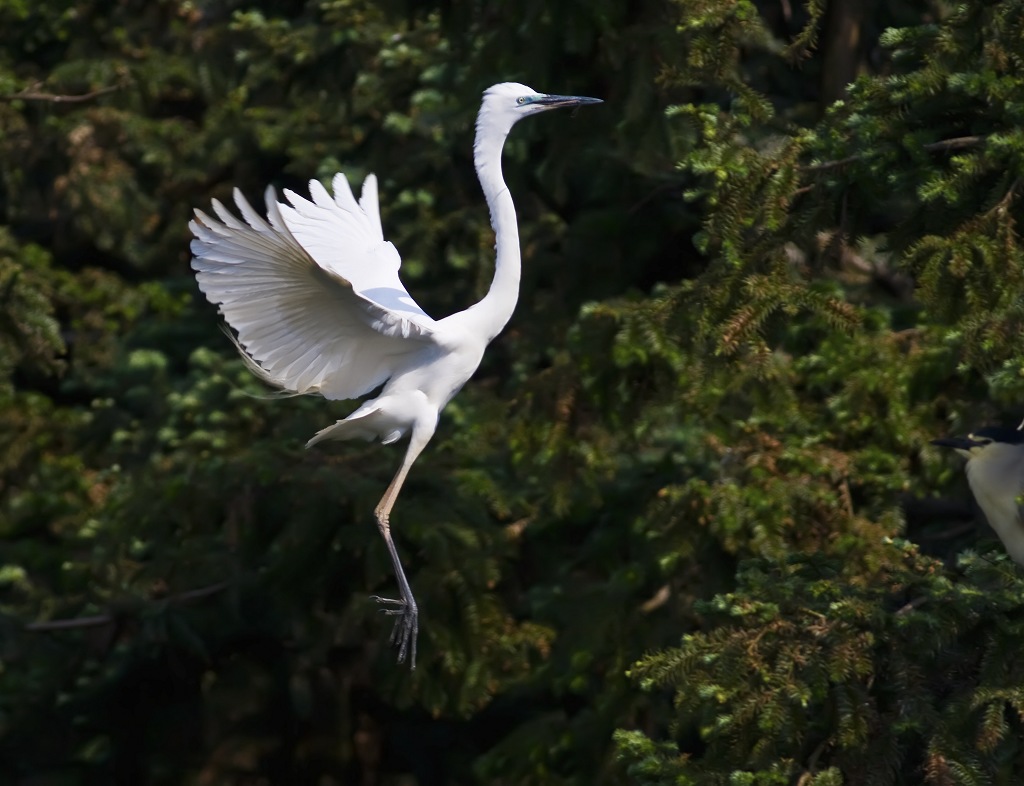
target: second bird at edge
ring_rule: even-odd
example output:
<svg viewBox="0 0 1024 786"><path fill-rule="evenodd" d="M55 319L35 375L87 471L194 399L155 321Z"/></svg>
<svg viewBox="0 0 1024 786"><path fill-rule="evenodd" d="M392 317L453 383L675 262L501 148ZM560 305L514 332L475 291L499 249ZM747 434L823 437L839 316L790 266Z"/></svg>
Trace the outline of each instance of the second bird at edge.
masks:
<svg viewBox="0 0 1024 786"><path fill-rule="evenodd" d="M933 445L952 448L967 459L965 470L972 493L990 525L1002 542L1008 554L1017 564L1024 565L1024 511L1018 500L1024 492L1024 430L1000 427L979 428L965 437L950 437L931 440Z"/></svg>

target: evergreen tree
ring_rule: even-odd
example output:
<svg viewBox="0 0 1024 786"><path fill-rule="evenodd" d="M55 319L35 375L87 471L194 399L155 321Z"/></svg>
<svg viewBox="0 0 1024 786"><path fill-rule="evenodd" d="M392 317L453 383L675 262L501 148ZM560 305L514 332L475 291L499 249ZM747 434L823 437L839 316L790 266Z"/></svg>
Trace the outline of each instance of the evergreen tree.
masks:
<svg viewBox="0 0 1024 786"><path fill-rule="evenodd" d="M1016 425L1022 363L1017 344L1021 4L662 2L449 4L312 1L305 4L0 2L0 417L8 446L0 470L0 783L384 783L401 773L426 783L706 783L1013 782L1020 775L1019 570L975 535L960 466L925 446L930 438L992 421ZM520 308L474 378L446 410L428 460L416 465L392 522L425 618L417 672L397 668L386 650L389 627L367 596L391 591L390 567L370 515L400 456L377 445L303 451L304 440L351 405L301 399L268 402L222 335L187 266L190 212L238 188L255 200L267 184L304 190L307 178L378 173L386 234L402 252L404 281L430 314L445 315L479 298L490 279L494 241L471 163L472 124L483 87L511 78L544 90L604 97L602 109L517 128L506 149L505 175L518 208L525 270Z"/></svg>
<svg viewBox="0 0 1024 786"><path fill-rule="evenodd" d="M617 744L633 780L643 783L1011 783L1023 773L1021 682L1012 653L1021 646L1019 611L1024 582L1006 554L960 556L950 523L958 515L921 499L958 471L925 448L929 436L991 420L1013 422L1023 360L1016 342L1022 264L1016 232L1020 172L1021 6L1013 2L944 9L939 19L883 32L886 67L853 81L845 97L814 118L781 101L757 51L790 57L813 38L819 9L808 6L808 29L786 43L749 6L692 5L684 22L693 55L670 79L719 88L720 101L682 103L672 113L691 128L696 144L680 164L698 179L689 195L705 209L700 243L709 265L698 281L667 293L668 304L658 319L642 314L645 332L673 342L684 364L700 358L709 415L737 414L708 434L719 448L720 478L692 478L664 495L675 512L669 531L699 523L730 536L741 559L735 587L694 605L699 620L677 645L639 660L631 674L646 689L674 695L674 720L657 734L622 730ZM898 535L905 532L946 562L925 556ZM735 374L736 361L750 364L754 372Z"/></svg>

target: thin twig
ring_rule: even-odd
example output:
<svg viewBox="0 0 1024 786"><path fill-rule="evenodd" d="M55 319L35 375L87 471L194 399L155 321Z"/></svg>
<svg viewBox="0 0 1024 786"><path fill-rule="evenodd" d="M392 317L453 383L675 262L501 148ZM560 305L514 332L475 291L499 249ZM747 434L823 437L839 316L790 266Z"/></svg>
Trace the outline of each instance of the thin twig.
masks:
<svg viewBox="0 0 1024 786"><path fill-rule="evenodd" d="M122 85L111 85L87 93L75 95L64 95L43 93L30 90L26 90L19 93L0 95L0 102L31 101L54 103L82 103L110 93L115 92L121 89Z"/></svg>
<svg viewBox="0 0 1024 786"><path fill-rule="evenodd" d="M800 169L807 172L816 172L825 171L844 166L862 160L868 156L866 154L850 155L842 159L835 160L801 166Z"/></svg>
<svg viewBox="0 0 1024 786"><path fill-rule="evenodd" d="M670 181L657 186L625 211L627 215L633 215L649 202L664 193L677 191L681 186L678 180L674 179Z"/></svg>
<svg viewBox="0 0 1024 786"><path fill-rule="evenodd" d="M927 596L920 596L910 601L895 612L895 616L904 616L920 606L925 604L928 600Z"/></svg>
<svg viewBox="0 0 1024 786"><path fill-rule="evenodd" d="M173 596L169 599L173 603L186 603L216 594L228 588L230 582L222 581L209 586L183 592Z"/></svg>
<svg viewBox="0 0 1024 786"><path fill-rule="evenodd" d="M984 142L987 137L979 135L974 135L943 140L923 145L924 150L930 152L936 152L961 149L976 146Z"/></svg>
<svg viewBox="0 0 1024 786"><path fill-rule="evenodd" d="M925 540L945 540L959 537L968 534L976 529L976 523L972 520L957 525L948 527L942 530L935 532L926 532L916 535L916 539Z"/></svg>
<svg viewBox="0 0 1024 786"><path fill-rule="evenodd" d="M103 626L114 622L114 616L110 614L92 616L31 623L25 626L25 631L32 632L51 631Z"/></svg>
<svg viewBox="0 0 1024 786"><path fill-rule="evenodd" d="M54 620L31 623L25 626L25 630L29 632L44 632L93 627L98 627L114 623L116 616L112 613L84 617ZM212 585L187 591L172 596L164 602L172 604L183 604L204 598L218 593L226 589L230 585L226 580Z"/></svg>
<svg viewBox="0 0 1024 786"><path fill-rule="evenodd" d="M817 762L827 746L828 740L827 737L819 743L810 756L804 771L797 783L797 786L802 786L812 781L817 769Z"/></svg>
<svg viewBox="0 0 1024 786"><path fill-rule="evenodd" d="M972 147L982 144L987 137L980 135L973 135L942 140L923 145L922 149L928 152L944 152ZM840 159L805 165L800 167L803 172L817 172L826 171L837 168L866 159L872 154L856 154Z"/></svg>

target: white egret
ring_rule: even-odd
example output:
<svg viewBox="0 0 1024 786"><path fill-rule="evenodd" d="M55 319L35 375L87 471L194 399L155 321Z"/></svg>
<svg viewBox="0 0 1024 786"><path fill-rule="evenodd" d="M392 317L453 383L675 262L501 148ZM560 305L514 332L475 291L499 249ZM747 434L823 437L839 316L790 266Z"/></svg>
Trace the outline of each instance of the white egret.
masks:
<svg viewBox="0 0 1024 786"><path fill-rule="evenodd" d="M328 399L353 399L384 385L378 396L366 401L347 417L313 435L306 447L326 439L379 438L385 445L411 435L404 459L374 512L392 561L400 593L398 599L375 597L396 620L390 639L402 663L408 654L415 669L419 613L390 532L389 517L409 469L433 435L442 409L477 369L485 349L509 321L518 298L521 264L516 213L501 171L502 146L513 125L523 117L556 108L601 103L595 98L541 94L520 83L501 83L486 89L476 123L474 161L496 236L496 261L492 284L484 299L464 311L435 321L413 300L399 278L400 257L394 246L383 238L375 175L367 176L357 203L343 174L333 177L333 198L318 180L309 183L312 202L286 189L287 203L279 202L272 186L265 194L268 222L260 216L236 188L233 196L244 223L214 199L215 219L199 210L191 223L193 264L199 287L237 333L235 343L251 370L266 383L295 394L318 394Z"/></svg>

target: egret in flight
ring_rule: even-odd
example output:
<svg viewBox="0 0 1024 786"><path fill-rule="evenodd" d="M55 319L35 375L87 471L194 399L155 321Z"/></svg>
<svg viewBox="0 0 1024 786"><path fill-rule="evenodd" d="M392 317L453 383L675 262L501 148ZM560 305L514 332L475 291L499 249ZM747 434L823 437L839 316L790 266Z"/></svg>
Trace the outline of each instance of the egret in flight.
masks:
<svg viewBox="0 0 1024 786"><path fill-rule="evenodd" d="M286 189L282 203L271 186L265 193L267 220L263 219L236 188L233 197L244 222L214 199L214 218L199 210L191 223L193 264L199 287L237 334L236 344L251 371L267 384L296 395L317 394L333 400L354 399L383 386L378 396L364 402L346 418L316 433L306 447L328 439L379 439L386 445L410 435L404 459L373 512L395 568L399 599L375 597L396 620L391 636L400 664L408 655L415 669L419 611L390 533L389 516L408 472L435 432L440 412L477 369L486 347L508 323L518 299L521 263L516 213L501 171L502 146L513 125L522 118L551 109L601 103L595 98L543 94L519 83L501 83L486 89L476 123L474 161L496 237L496 260L492 285L481 301L463 311L435 321L412 298L399 278L400 257L393 244L384 240L379 210L376 177L368 174L357 202L343 173L333 177L333 197L317 179L308 183L312 202Z"/></svg>

